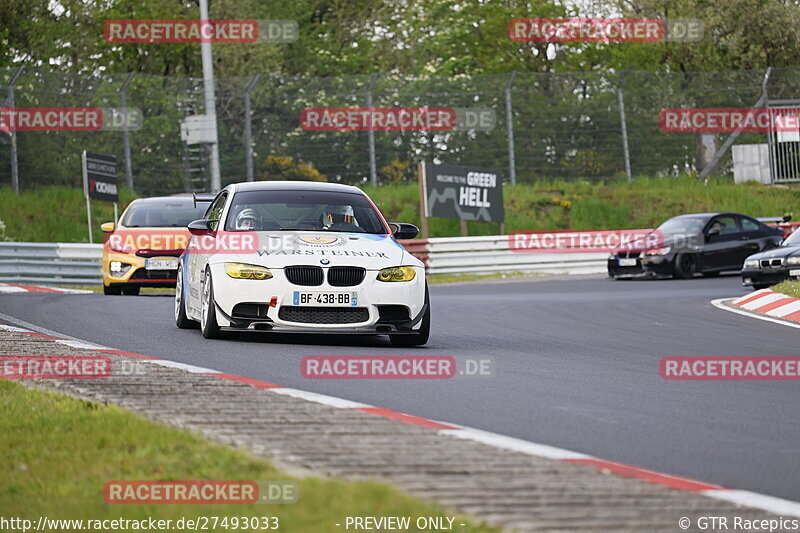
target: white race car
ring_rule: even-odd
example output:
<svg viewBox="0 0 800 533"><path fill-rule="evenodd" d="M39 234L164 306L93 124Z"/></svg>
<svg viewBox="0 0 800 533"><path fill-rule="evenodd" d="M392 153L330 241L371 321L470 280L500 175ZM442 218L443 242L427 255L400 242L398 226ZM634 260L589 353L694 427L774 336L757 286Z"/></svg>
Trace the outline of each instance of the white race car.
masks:
<svg viewBox="0 0 800 533"><path fill-rule="evenodd" d="M268 330L278 332L388 334L393 345L402 346L424 345L428 340L430 328L430 307L423 263L403 248L396 239L414 238L419 230L411 224L389 224L366 194L356 187L327 183L274 181L232 184L223 189L211 203L203 218L188 225L193 237L180 259L175 298L175 318L178 328L200 327L205 338L219 337L223 328Z"/></svg>

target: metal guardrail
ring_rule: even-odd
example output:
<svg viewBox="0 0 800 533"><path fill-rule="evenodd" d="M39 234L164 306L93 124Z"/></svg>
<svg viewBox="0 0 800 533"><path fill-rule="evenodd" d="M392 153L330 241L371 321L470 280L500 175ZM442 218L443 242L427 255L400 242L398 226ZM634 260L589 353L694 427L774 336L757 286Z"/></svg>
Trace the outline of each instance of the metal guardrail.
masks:
<svg viewBox="0 0 800 533"><path fill-rule="evenodd" d="M102 244L4 242L0 242L0 282L13 283L28 283L58 285L92 285L102 282L101 266L102 252Z"/></svg>
<svg viewBox="0 0 800 533"><path fill-rule="evenodd" d="M577 274L602 273L606 271L606 253L521 253L511 251L508 246L508 236L493 236L420 239L401 241L408 250L424 261L430 274L449 273L531 272ZM89 285L102 283L101 264L102 244L0 242L0 282L60 285Z"/></svg>
<svg viewBox="0 0 800 533"><path fill-rule="evenodd" d="M406 248L425 263L429 274L445 274L472 273L483 274L499 272L534 272L556 274L586 274L605 273L607 269L607 253L529 253L510 250L508 234L491 236L436 238L400 241Z"/></svg>

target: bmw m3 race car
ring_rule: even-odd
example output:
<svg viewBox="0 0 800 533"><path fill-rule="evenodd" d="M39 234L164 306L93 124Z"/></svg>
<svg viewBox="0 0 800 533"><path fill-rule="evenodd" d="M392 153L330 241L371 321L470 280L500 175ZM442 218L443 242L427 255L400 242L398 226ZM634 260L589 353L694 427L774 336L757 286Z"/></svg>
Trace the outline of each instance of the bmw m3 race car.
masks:
<svg viewBox="0 0 800 533"><path fill-rule="evenodd" d="M411 224L389 224L366 194L356 187L325 183L299 182L252 182L229 185L216 196L202 219L188 224L192 237L180 260L175 298L175 320L178 328L200 327L205 338L220 337L224 328L243 330L252 329L280 332L386 334L396 346L424 345L428 340L430 329L430 307L423 263L408 252L396 239L414 238L419 230Z"/></svg>

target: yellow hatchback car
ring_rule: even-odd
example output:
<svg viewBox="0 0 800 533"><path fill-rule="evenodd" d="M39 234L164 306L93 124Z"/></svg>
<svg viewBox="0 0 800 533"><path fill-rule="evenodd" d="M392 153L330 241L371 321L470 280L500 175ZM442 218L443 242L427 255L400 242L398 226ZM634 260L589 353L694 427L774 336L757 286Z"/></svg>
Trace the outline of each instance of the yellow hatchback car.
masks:
<svg viewBox="0 0 800 533"><path fill-rule="evenodd" d="M130 203L121 216L118 224L111 222L103 224L101 228L106 234L102 261L103 287L105 295L138 295L141 287L158 287L175 288L179 257L188 243L190 235L186 225L194 220L201 219L213 195L158 197L138 199Z"/></svg>

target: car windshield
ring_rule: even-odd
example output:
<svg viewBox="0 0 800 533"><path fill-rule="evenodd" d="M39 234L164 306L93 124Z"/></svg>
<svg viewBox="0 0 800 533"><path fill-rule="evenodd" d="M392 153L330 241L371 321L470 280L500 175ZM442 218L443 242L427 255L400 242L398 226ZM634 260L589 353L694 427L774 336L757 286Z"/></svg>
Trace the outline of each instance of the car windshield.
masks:
<svg viewBox="0 0 800 533"><path fill-rule="evenodd" d="M360 194L341 192L309 191L242 191L235 194L226 220L225 229L231 231L283 231L294 230L333 231L378 234L387 234L386 230L377 211L366 197Z"/></svg>
<svg viewBox="0 0 800 533"><path fill-rule="evenodd" d="M200 204L195 208L191 200L184 200L149 202L137 202L130 206L119 224L125 227L186 227L189 223L202 217L207 204Z"/></svg>
<svg viewBox="0 0 800 533"><path fill-rule="evenodd" d="M664 235L675 235L679 234L684 235L695 235L700 234L706 222L705 218L695 217L675 217L661 224L657 229L659 231Z"/></svg>
<svg viewBox="0 0 800 533"><path fill-rule="evenodd" d="M787 237L784 241L782 245L785 246L800 246L800 230L796 230Z"/></svg>

